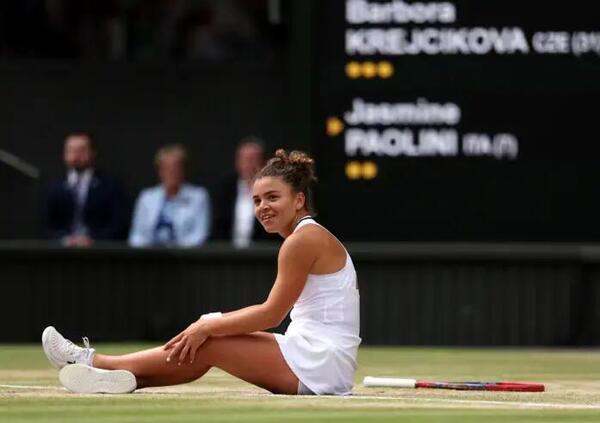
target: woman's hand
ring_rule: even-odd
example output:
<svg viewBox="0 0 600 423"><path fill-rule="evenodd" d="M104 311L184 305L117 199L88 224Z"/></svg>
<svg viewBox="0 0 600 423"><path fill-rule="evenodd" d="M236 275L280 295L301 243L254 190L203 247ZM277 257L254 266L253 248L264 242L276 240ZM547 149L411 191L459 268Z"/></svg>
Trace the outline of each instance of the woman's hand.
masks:
<svg viewBox="0 0 600 423"><path fill-rule="evenodd" d="M198 320L187 327L187 328L164 345L163 350L171 350L166 360L167 362L171 362L174 358L178 358L178 364L181 365L189 354L189 362L193 364L196 353L199 347L205 342L209 335L205 329L205 322Z"/></svg>

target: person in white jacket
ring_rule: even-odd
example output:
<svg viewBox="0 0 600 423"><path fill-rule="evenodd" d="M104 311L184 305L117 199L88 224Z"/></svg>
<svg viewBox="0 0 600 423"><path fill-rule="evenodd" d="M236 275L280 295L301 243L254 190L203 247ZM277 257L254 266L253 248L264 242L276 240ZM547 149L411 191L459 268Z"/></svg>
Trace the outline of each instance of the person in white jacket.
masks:
<svg viewBox="0 0 600 423"><path fill-rule="evenodd" d="M160 182L157 186L145 189L140 193L137 199L128 240L129 245L136 247L151 246L176 246L187 247L198 246L204 243L209 236L211 216L211 204L208 192L205 188L193 185L185 182L185 166L187 158L186 150L179 144L165 146L158 150L155 160Z"/></svg>

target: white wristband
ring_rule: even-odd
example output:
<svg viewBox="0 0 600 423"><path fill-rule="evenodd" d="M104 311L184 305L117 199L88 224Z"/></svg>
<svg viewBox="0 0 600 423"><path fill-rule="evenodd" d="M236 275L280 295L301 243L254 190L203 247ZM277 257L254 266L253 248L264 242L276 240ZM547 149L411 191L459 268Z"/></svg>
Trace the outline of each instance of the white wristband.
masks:
<svg viewBox="0 0 600 423"><path fill-rule="evenodd" d="M212 312L210 313L209 313L201 315L200 320L207 320L218 319L222 317L222 313L220 312Z"/></svg>

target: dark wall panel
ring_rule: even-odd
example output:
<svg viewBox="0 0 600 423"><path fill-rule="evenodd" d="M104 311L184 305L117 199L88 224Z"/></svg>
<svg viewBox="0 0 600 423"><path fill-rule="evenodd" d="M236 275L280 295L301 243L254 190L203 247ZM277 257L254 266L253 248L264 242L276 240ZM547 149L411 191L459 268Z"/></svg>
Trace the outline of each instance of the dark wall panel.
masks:
<svg viewBox="0 0 600 423"><path fill-rule="evenodd" d="M361 265L361 295L363 307L362 330L369 342L378 344L397 343L407 344L512 345L560 345L572 342L571 337L572 300L579 274L577 266L562 264L503 263L459 262L441 263L433 261L412 263L399 260L395 263Z"/></svg>
<svg viewBox="0 0 600 423"><path fill-rule="evenodd" d="M357 244L349 246L358 271L361 296L361 335L367 344L436 345L600 345L600 267L595 255L584 254L581 247L513 246L474 245L468 246L390 244L386 246ZM0 341L37 341L44 326L54 324L76 339L86 334L97 340L121 340L132 339L165 340L205 312L230 310L261 302L265 299L276 275L276 246L237 251L219 244L196 250L133 250L117 247L72 250L43 246L12 246L0 247L0 319L8 323L0 334Z"/></svg>

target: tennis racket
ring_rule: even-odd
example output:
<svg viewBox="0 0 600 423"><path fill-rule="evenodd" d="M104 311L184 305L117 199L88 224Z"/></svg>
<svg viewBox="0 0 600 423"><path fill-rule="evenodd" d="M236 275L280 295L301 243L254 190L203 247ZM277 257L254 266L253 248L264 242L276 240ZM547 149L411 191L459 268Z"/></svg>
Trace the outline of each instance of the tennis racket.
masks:
<svg viewBox="0 0 600 423"><path fill-rule="evenodd" d="M444 389L457 390L492 391L529 392L543 392L546 387L542 384L531 383L525 382L483 382L479 381L463 382L427 381L412 379L385 377L376 377L366 376L363 381L363 385L367 387L385 387L408 388Z"/></svg>

